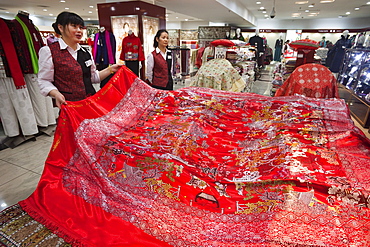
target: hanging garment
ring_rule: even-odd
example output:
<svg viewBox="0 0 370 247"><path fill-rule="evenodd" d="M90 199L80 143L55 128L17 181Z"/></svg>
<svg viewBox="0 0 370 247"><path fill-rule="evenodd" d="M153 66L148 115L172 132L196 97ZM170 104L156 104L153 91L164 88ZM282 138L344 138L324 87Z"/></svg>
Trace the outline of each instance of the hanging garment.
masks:
<svg viewBox="0 0 370 247"><path fill-rule="evenodd" d="M7 77L3 66L1 56L0 58L0 117L4 133L8 137L14 137L20 135L33 135L38 133L38 129L32 104L30 96L26 85L20 88L16 88L13 78Z"/></svg>
<svg viewBox="0 0 370 247"><path fill-rule="evenodd" d="M107 31L103 31L105 32L100 32L96 33L94 39L94 44L93 55L96 65L100 64L104 65L115 64L116 62L115 54L116 52L116 41L115 36L111 33Z"/></svg>
<svg viewBox="0 0 370 247"><path fill-rule="evenodd" d="M73 246L148 246L152 247L183 246L312 246L369 246L369 209L366 205L369 199L370 142L352 121L346 103L340 99L317 99L300 96L270 97L247 93L238 93L202 88L188 87L173 91L165 91L152 88L123 66L105 87L92 97L80 102L72 102L62 107L52 147L46 162L42 176L34 193L18 204L37 222L41 222ZM1 235L12 241L20 230L8 214L2 220ZM27 225L19 224L23 230Z"/></svg>

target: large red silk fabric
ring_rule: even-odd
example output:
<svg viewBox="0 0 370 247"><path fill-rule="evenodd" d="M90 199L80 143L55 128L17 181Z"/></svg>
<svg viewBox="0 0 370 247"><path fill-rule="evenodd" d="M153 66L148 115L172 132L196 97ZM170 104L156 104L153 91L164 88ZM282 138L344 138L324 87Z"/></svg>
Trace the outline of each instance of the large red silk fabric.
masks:
<svg viewBox="0 0 370 247"><path fill-rule="evenodd" d="M193 87L172 91L152 89L124 66L107 85L94 96L79 102L70 102L62 109L50 154L46 162L43 174L35 192L20 204L31 216L76 246L329 246L369 246L370 142L352 122L345 102L338 99L314 99L301 96L269 97L246 93L236 93Z"/></svg>

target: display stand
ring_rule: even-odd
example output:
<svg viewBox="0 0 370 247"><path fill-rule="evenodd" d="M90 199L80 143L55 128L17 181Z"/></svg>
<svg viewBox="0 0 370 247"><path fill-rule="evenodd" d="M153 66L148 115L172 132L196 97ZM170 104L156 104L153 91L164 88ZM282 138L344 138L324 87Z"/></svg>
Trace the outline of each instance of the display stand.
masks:
<svg viewBox="0 0 370 247"><path fill-rule="evenodd" d="M370 93L370 80L368 76L367 76L370 72L370 49L347 49L344 57L343 64L339 72L337 80L340 85L339 90L340 97L344 99L348 105L352 115L361 125L361 126L366 128L370 127L370 102L367 97Z"/></svg>
<svg viewBox="0 0 370 247"><path fill-rule="evenodd" d="M130 20L134 26L129 28L135 32L136 36L139 37L143 45L145 57L153 50L153 42L156 32L160 29L165 29L166 25L165 8L141 1L131 1L127 2L122 2L102 3L97 5L98 9L99 25L105 27L105 29L111 32L125 30L127 26L127 22L124 20ZM145 80L145 63L144 62L140 73L141 79ZM118 44L121 44L124 37L116 37ZM112 22L114 22L116 29L115 31ZM120 24L122 25L122 29L119 28ZM138 30L136 32L132 29Z"/></svg>

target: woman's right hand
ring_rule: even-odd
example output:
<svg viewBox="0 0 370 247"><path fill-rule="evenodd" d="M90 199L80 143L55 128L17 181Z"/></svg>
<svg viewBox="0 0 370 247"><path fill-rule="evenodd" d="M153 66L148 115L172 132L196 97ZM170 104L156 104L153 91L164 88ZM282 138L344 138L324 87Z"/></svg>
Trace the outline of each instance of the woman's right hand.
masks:
<svg viewBox="0 0 370 247"><path fill-rule="evenodd" d="M64 103L65 105L67 104L65 98L58 90L54 89L49 92L49 96L50 96L54 98L56 102L56 106L60 109L61 109L61 107Z"/></svg>

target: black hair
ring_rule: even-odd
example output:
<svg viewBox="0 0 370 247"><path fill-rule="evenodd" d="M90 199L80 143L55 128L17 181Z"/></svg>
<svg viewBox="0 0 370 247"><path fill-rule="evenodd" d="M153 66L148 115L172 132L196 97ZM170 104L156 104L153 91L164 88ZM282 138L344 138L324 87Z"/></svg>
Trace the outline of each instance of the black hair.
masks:
<svg viewBox="0 0 370 247"><path fill-rule="evenodd" d="M154 45L153 43L154 48L157 48L158 47L158 43L157 38L159 39L162 33L165 32L168 34L168 31L164 29L160 29L162 30L158 30L154 38Z"/></svg>
<svg viewBox="0 0 370 247"><path fill-rule="evenodd" d="M84 22L82 18L78 15L74 13L64 11L66 12L61 12L57 17L56 22L52 24L52 26L57 34L61 35L61 33L58 27L59 24L63 26L64 27L70 24L81 25L79 26L84 26Z"/></svg>

